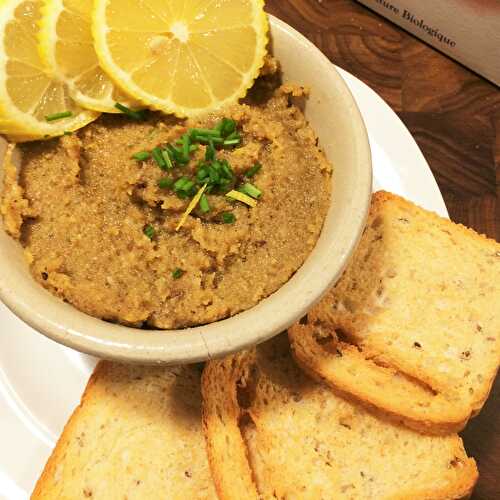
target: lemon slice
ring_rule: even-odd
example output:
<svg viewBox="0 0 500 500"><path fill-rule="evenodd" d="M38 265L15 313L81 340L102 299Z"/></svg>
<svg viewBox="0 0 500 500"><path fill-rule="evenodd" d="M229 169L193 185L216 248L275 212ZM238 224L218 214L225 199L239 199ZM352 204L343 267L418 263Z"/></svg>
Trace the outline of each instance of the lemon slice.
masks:
<svg viewBox="0 0 500 500"><path fill-rule="evenodd" d="M114 107L116 101L130 106L134 104L131 100L118 90L100 67L94 48L91 29L92 0L45 0L42 10L42 17L40 22L39 45L40 54L43 61L51 70L56 77L67 84L72 97L77 103L86 108L97 111L112 113L120 112Z"/></svg>
<svg viewBox="0 0 500 500"><path fill-rule="evenodd" d="M0 133L6 134L13 140L18 142L61 135L66 131L73 131L85 125L97 117L97 113L83 110L70 98L66 85L56 80L41 60L37 48L38 23L40 16L41 1L25 0L5 0L0 5L0 35L1 39L0 56Z"/></svg>
<svg viewBox="0 0 500 500"><path fill-rule="evenodd" d="M95 0L92 25L95 47L101 66L114 81L128 94L150 107L181 116L192 116L217 109L233 102L244 95L258 74L263 62L266 51L268 26L263 0Z"/></svg>

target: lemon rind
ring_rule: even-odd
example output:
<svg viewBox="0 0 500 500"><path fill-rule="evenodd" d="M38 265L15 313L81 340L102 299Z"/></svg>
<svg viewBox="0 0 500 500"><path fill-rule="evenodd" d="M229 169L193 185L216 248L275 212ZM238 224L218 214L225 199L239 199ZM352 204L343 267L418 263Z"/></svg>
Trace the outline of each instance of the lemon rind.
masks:
<svg viewBox="0 0 500 500"><path fill-rule="evenodd" d="M54 73L58 79L62 81L67 85L70 95L75 102L84 108L95 112L120 113L115 107L116 101L111 98L113 91L114 82L110 79L111 88L107 96L99 99L94 98L87 95L81 91L76 83L76 79L68 78L61 70L55 56L55 45L57 41L57 36L56 32L57 24L60 14L65 10L63 0L43 0L43 4L41 8L41 17L38 24L39 30L37 38L38 44L37 48L41 59ZM133 101L125 98L120 101L127 105L133 105Z"/></svg>

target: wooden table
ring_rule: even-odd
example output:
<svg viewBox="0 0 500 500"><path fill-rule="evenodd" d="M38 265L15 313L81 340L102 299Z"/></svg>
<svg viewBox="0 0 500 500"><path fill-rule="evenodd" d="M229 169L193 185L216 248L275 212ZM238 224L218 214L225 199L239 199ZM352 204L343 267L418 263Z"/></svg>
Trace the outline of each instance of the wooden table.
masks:
<svg viewBox="0 0 500 500"><path fill-rule="evenodd" d="M325 53L334 63L352 73L378 92L399 116L411 132L422 150L438 183L452 219L500 241L500 90L488 82L363 6L351 0L267 0L266 9L303 33ZM472 498L476 500L500 500L500 376L488 402L479 416L472 420L463 434L467 450L478 462L480 478Z"/></svg>

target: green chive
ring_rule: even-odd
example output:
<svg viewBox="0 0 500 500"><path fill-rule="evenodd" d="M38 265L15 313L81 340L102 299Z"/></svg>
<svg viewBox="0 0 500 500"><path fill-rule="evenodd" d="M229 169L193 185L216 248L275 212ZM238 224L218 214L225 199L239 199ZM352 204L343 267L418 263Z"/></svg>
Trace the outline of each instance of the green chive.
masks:
<svg viewBox="0 0 500 500"><path fill-rule="evenodd" d="M204 136L206 137L211 136L220 137L221 134L219 130L214 129L200 128L193 128L195 129L190 129L189 134L195 141L194 137Z"/></svg>
<svg viewBox="0 0 500 500"><path fill-rule="evenodd" d="M188 182L190 182L189 178L185 177L182 177L175 181L174 186L175 191L183 191L184 189L185 184Z"/></svg>
<svg viewBox="0 0 500 500"><path fill-rule="evenodd" d="M172 169L173 167L172 159L168 150L161 150L161 153L165 163L167 169Z"/></svg>
<svg viewBox="0 0 500 500"><path fill-rule="evenodd" d="M165 177L158 180L158 186L162 189L171 188L174 184L174 180L168 177Z"/></svg>
<svg viewBox="0 0 500 500"><path fill-rule="evenodd" d="M211 161L215 160L216 155L216 151L214 145L213 140L209 140L208 146L207 146L205 154L205 160L207 161Z"/></svg>
<svg viewBox="0 0 500 500"><path fill-rule="evenodd" d="M188 182L185 182L182 188L182 192L183 191L187 193L193 188L195 184L193 181L189 180L186 181Z"/></svg>
<svg viewBox="0 0 500 500"><path fill-rule="evenodd" d="M176 269L172 271L172 275L173 279L179 279L185 272L185 271L179 268L176 268Z"/></svg>
<svg viewBox="0 0 500 500"><path fill-rule="evenodd" d="M45 116L45 120L48 122L54 121L73 116L73 115L72 111L62 111L64 112L60 112L48 115Z"/></svg>
<svg viewBox="0 0 500 500"><path fill-rule="evenodd" d="M189 161L190 156L189 153L190 143L191 143L189 134L184 134L182 137L182 148L183 156L185 160Z"/></svg>
<svg viewBox="0 0 500 500"><path fill-rule="evenodd" d="M208 200L205 194L202 194L199 203L200 208L203 213L206 213L210 211L210 207L208 201Z"/></svg>
<svg viewBox="0 0 500 500"><path fill-rule="evenodd" d="M225 140L223 143L224 146L229 146L238 145L240 143L240 139L234 139L230 140Z"/></svg>
<svg viewBox="0 0 500 500"><path fill-rule="evenodd" d="M223 172L224 172L227 178L232 179L234 175L234 173L230 165L227 160L222 160L221 163Z"/></svg>
<svg viewBox="0 0 500 500"><path fill-rule="evenodd" d="M162 150L158 147L154 147L151 153L154 159L158 166L163 170L167 169L167 165L164 158L162 154Z"/></svg>
<svg viewBox="0 0 500 500"><path fill-rule="evenodd" d="M154 227L150 224L149 224L145 226L143 231L146 236L151 240L153 239L155 232Z"/></svg>
<svg viewBox="0 0 500 500"><path fill-rule="evenodd" d="M64 130L63 135L71 135L74 133L71 131L65 131Z"/></svg>
<svg viewBox="0 0 500 500"><path fill-rule="evenodd" d="M117 102L114 107L131 118L140 121L145 120L147 110L133 110L122 104Z"/></svg>
<svg viewBox="0 0 500 500"><path fill-rule="evenodd" d="M135 153L132 156L132 158L138 161L142 161L146 160L150 158L150 153L146 151L143 151Z"/></svg>
<svg viewBox="0 0 500 500"><path fill-rule="evenodd" d="M221 163L217 160L215 160L212 164L212 165L216 172L220 175L222 170L222 168Z"/></svg>
<svg viewBox="0 0 500 500"><path fill-rule="evenodd" d="M256 162L252 167L245 172L244 176L248 178L250 178L252 177L259 172L262 167L262 165L258 162Z"/></svg>
<svg viewBox="0 0 500 500"><path fill-rule="evenodd" d="M236 129L236 124L235 120L226 118L223 118L219 123L217 127L218 127L220 131L220 135L224 137L226 137L233 133Z"/></svg>
<svg viewBox="0 0 500 500"><path fill-rule="evenodd" d="M189 156L187 157L184 156L183 149L168 144L168 148L176 162L176 163L184 165L188 163L189 161Z"/></svg>
<svg viewBox="0 0 500 500"><path fill-rule="evenodd" d="M238 139L239 141L241 138L241 137L238 131L233 131L232 133L228 135L225 139L228 140Z"/></svg>
<svg viewBox="0 0 500 500"><path fill-rule="evenodd" d="M208 170L204 167L200 167L202 168L199 168L196 175L197 179L201 181L202 180L206 178L208 174Z"/></svg>
<svg viewBox="0 0 500 500"><path fill-rule="evenodd" d="M222 137L212 136L209 137L205 136L197 136L196 141L202 144L207 144L211 141L215 144L223 144L224 140Z"/></svg>
<svg viewBox="0 0 500 500"><path fill-rule="evenodd" d="M212 183L216 183L220 180L220 176L217 171L212 164L208 169L209 176Z"/></svg>
<svg viewBox="0 0 500 500"><path fill-rule="evenodd" d="M238 191L242 192L253 198L258 199L262 194L262 192L256 187L250 183L245 183L244 185L239 187Z"/></svg>
<svg viewBox="0 0 500 500"><path fill-rule="evenodd" d="M231 212L223 212L221 215L223 223L226 224L233 224L236 220L236 219L235 215Z"/></svg>

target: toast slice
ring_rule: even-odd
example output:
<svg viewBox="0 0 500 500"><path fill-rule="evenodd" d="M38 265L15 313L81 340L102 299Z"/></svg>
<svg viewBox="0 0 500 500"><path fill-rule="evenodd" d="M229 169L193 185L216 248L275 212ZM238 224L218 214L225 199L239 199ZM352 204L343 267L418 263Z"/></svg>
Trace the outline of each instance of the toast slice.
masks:
<svg viewBox="0 0 500 500"><path fill-rule="evenodd" d="M210 465L219 498L226 500L254 499L349 500L378 499L452 499L465 497L471 492L478 475L474 460L466 456L461 439L457 435L441 436L425 435L386 420L384 416L369 412L362 406L339 396L329 387L316 383L306 376L293 361L286 336L282 335L251 350L220 360L207 362L202 378L203 422Z"/></svg>
<svg viewBox="0 0 500 500"><path fill-rule="evenodd" d="M297 362L309 373L367 404L375 406L400 419L408 425L426 432L447 433L461 430L469 418L480 410L488 395L500 363L500 244L389 193L379 192L374 194L366 228L356 252L339 282L307 316L307 325L296 325L288 331Z"/></svg>
<svg viewBox="0 0 500 500"><path fill-rule="evenodd" d="M66 426L32 494L32 499L88 500L147 499L217 499L210 474L201 424L200 370L193 366L170 368L129 366L107 362L100 362L90 380L81 401Z"/></svg>

